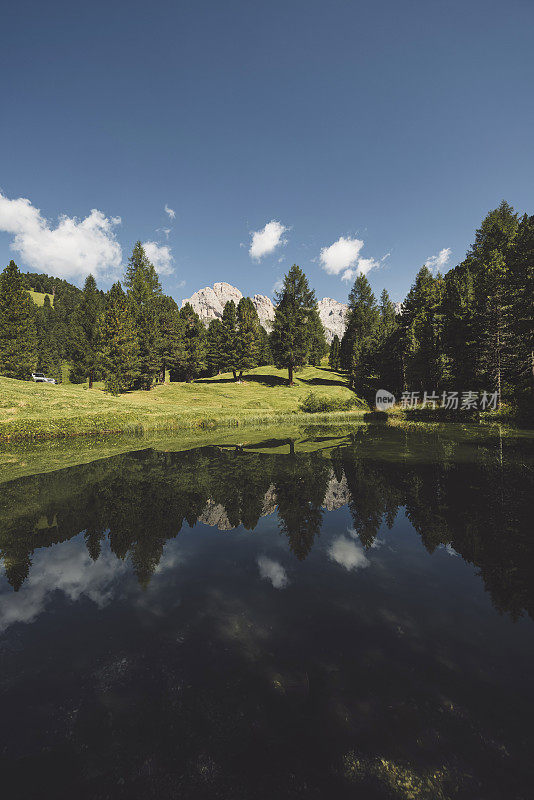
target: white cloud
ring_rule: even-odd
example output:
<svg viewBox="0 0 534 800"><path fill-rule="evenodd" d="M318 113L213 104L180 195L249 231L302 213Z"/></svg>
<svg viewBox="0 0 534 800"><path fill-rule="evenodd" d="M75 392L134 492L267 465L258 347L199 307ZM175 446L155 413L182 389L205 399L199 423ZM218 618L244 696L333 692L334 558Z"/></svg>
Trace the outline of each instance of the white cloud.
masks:
<svg viewBox="0 0 534 800"><path fill-rule="evenodd" d="M370 270L380 266L387 256L379 261L373 258L361 258L360 253L364 245L364 241L356 238L342 236L330 246L321 248L320 257L321 267L330 275L341 275L342 281L350 281L360 274L366 275Z"/></svg>
<svg viewBox="0 0 534 800"><path fill-rule="evenodd" d="M27 198L9 199L0 192L0 230L14 236L10 248L19 254L24 266L60 277L84 277L91 273L96 276L116 272L122 263L122 249L115 237L114 228L121 223L120 217L107 217L100 211L94 208L85 219L61 215L55 228Z"/></svg>
<svg viewBox="0 0 534 800"><path fill-rule="evenodd" d="M257 561L261 577L270 581L275 589L283 589L289 584L286 571L280 563L265 556L258 556Z"/></svg>
<svg viewBox="0 0 534 800"><path fill-rule="evenodd" d="M437 271L446 265L449 260L452 250L451 248L443 248L438 254L430 257L426 260L425 264L429 270L433 271Z"/></svg>
<svg viewBox="0 0 534 800"><path fill-rule="evenodd" d="M341 237L328 247L322 247L320 254L320 259L323 269L330 274L336 275L355 266L364 243L363 241L355 238L339 236Z"/></svg>
<svg viewBox="0 0 534 800"><path fill-rule="evenodd" d="M252 258L259 261L262 257L271 253L281 244L285 244L287 240L283 239L283 234L290 229L281 223L272 219L260 231L251 232L252 236L249 253Z"/></svg>
<svg viewBox="0 0 534 800"><path fill-rule="evenodd" d="M380 262L373 258L360 258L358 261L358 266L357 270L358 274L366 275L370 270L379 266Z"/></svg>
<svg viewBox="0 0 534 800"><path fill-rule="evenodd" d="M336 538L332 543L328 551L329 558L348 570L353 570L367 567L370 563L366 556L360 543L355 542L342 535Z"/></svg>
<svg viewBox="0 0 534 800"><path fill-rule="evenodd" d="M143 243L143 247L147 256L154 266L159 275L166 275L172 274L173 270L172 264L174 260L169 245L161 245L153 241L148 241Z"/></svg>
<svg viewBox="0 0 534 800"><path fill-rule="evenodd" d="M176 212L166 204L165 205L164 209L166 214L168 215L170 219L175 219L176 216Z"/></svg>

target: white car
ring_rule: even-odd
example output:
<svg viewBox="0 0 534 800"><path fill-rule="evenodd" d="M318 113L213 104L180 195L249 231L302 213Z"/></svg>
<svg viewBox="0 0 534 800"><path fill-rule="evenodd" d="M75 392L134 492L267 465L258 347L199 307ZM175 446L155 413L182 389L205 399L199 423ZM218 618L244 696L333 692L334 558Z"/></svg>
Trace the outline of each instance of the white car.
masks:
<svg viewBox="0 0 534 800"><path fill-rule="evenodd" d="M32 380L35 382L41 382L53 384L57 384L55 379L46 377L43 372L35 372L37 373L32 373Z"/></svg>

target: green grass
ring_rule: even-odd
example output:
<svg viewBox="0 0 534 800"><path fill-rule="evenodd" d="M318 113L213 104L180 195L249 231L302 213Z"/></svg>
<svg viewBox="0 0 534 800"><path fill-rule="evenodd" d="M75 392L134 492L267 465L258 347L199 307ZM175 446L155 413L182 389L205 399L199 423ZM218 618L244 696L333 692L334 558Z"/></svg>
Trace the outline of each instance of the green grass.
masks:
<svg viewBox="0 0 534 800"><path fill-rule="evenodd" d="M342 413L310 414L299 412L299 406L310 391L331 399L346 400L355 396L347 387L345 376L324 367L309 367L296 374L294 387L287 386L287 372L264 366L245 375L242 383L235 383L229 374L190 383L170 383L154 387L150 392L136 391L115 398L105 392L99 383L90 391L86 385L55 385L39 384L0 377L0 439L21 438L49 438L82 434L100 434L116 432L133 432L262 424L305 421L310 422L311 418L335 421L350 420L364 413L363 408Z"/></svg>
<svg viewBox="0 0 534 800"><path fill-rule="evenodd" d="M45 297L48 295L45 293L37 292L30 288L29 293L31 298L37 306L44 306ZM52 294L48 294L50 301L51 305L54 305L54 297Z"/></svg>

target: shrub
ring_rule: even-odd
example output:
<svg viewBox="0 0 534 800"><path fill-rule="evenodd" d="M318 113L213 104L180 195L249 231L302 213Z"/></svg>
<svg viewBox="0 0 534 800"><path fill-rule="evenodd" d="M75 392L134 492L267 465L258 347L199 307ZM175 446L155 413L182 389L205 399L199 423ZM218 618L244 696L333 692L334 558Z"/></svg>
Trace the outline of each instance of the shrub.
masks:
<svg viewBox="0 0 534 800"><path fill-rule="evenodd" d="M299 409L306 413L320 413L342 411L350 411L357 408L366 409L368 404L363 400L355 395L347 399L330 397L322 397L310 392L300 404Z"/></svg>

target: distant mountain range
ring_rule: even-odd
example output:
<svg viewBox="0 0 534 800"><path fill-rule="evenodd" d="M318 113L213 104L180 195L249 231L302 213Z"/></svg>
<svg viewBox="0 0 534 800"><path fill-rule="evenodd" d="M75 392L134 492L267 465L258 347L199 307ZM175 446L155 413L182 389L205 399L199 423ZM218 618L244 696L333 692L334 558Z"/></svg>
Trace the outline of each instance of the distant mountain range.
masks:
<svg viewBox="0 0 534 800"><path fill-rule="evenodd" d="M243 295L239 289L225 282L219 282L210 287L206 287L197 291L189 298L183 300L182 306L187 302L191 304L196 312L205 324L209 324L212 319L221 318L225 303L232 300L237 304ZM327 342L331 342L336 333L340 339L345 331L345 320L347 305L330 298L324 298L318 302L319 314L326 332ZM262 325L269 331L272 327L275 312L275 308L270 298L260 294L255 294L251 299L255 307Z"/></svg>

